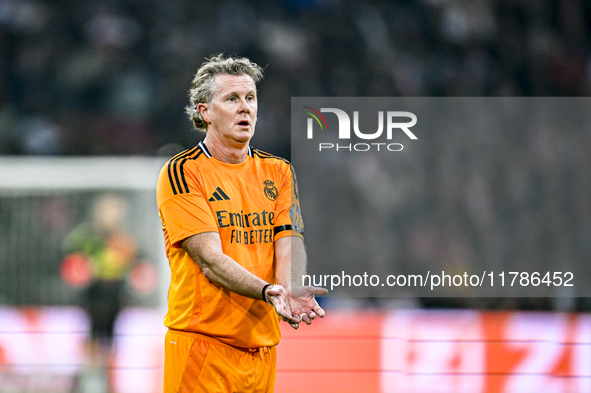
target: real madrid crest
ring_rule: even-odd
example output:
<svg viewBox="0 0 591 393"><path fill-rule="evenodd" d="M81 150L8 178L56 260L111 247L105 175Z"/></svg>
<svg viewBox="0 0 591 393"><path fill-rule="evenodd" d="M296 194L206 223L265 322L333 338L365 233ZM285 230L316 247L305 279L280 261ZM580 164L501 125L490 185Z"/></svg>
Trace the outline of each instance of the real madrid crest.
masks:
<svg viewBox="0 0 591 393"><path fill-rule="evenodd" d="M274 182L270 180L265 180L264 182L265 186L263 190L265 195L269 200L273 201L277 200L278 196L278 191L274 184Z"/></svg>

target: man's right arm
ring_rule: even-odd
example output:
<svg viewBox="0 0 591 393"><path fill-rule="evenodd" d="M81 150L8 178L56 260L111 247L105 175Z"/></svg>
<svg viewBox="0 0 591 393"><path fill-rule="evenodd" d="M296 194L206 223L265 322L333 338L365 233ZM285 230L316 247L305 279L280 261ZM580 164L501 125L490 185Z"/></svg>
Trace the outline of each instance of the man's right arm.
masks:
<svg viewBox="0 0 591 393"><path fill-rule="evenodd" d="M189 237L181 242L181 246L198 265L207 279L211 280L236 293L252 298L262 300L262 289L267 283L247 270L230 257L223 253L221 241L219 234L215 232L206 232ZM292 316L285 289L280 285L274 285L266 290L267 297L274 307L278 315L285 321L291 323L300 323L299 318Z"/></svg>

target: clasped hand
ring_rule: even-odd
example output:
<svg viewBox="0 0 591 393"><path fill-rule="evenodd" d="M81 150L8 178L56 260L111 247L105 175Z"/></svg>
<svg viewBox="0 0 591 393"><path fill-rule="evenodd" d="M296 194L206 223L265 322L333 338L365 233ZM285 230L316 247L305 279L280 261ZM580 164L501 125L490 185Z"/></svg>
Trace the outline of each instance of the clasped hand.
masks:
<svg viewBox="0 0 591 393"><path fill-rule="evenodd" d="M322 318L326 315L324 311L319 305L313 295L324 295L328 293L328 289L310 286L293 288L289 293L282 285L274 285L266 291L267 297L277 313L283 320L289 323L292 328L297 329L302 321L309 325L318 316Z"/></svg>

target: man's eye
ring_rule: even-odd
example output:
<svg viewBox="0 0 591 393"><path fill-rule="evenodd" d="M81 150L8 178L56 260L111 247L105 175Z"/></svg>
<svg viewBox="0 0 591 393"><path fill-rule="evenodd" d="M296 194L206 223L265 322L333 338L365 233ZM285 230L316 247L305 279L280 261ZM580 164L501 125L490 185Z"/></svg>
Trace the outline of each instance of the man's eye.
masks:
<svg viewBox="0 0 591 393"><path fill-rule="evenodd" d="M235 101L235 97L229 97L229 99L227 100L231 101Z"/></svg>

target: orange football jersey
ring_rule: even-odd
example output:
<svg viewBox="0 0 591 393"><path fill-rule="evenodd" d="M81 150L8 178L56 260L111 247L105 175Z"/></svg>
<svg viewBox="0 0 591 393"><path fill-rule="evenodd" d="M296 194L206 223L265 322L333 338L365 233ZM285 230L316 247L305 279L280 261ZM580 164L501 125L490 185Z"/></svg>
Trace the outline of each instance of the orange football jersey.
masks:
<svg viewBox="0 0 591 393"><path fill-rule="evenodd" d="M171 329L189 331L212 336L229 345L246 348L277 345L280 339L279 318L272 307L264 302L239 295L204 277L200 269L180 245L181 241L193 235L206 232L218 232L221 237L223 252L252 273L270 283L276 283L274 249L274 241L285 236L302 236L303 229L295 174L289 162L251 147L245 161L239 164L223 163L211 155L201 141L196 147L180 153L169 160L161 170L157 187L157 201L164 234L166 252L171 270L171 281L168 296L168 309L164 324Z"/></svg>

